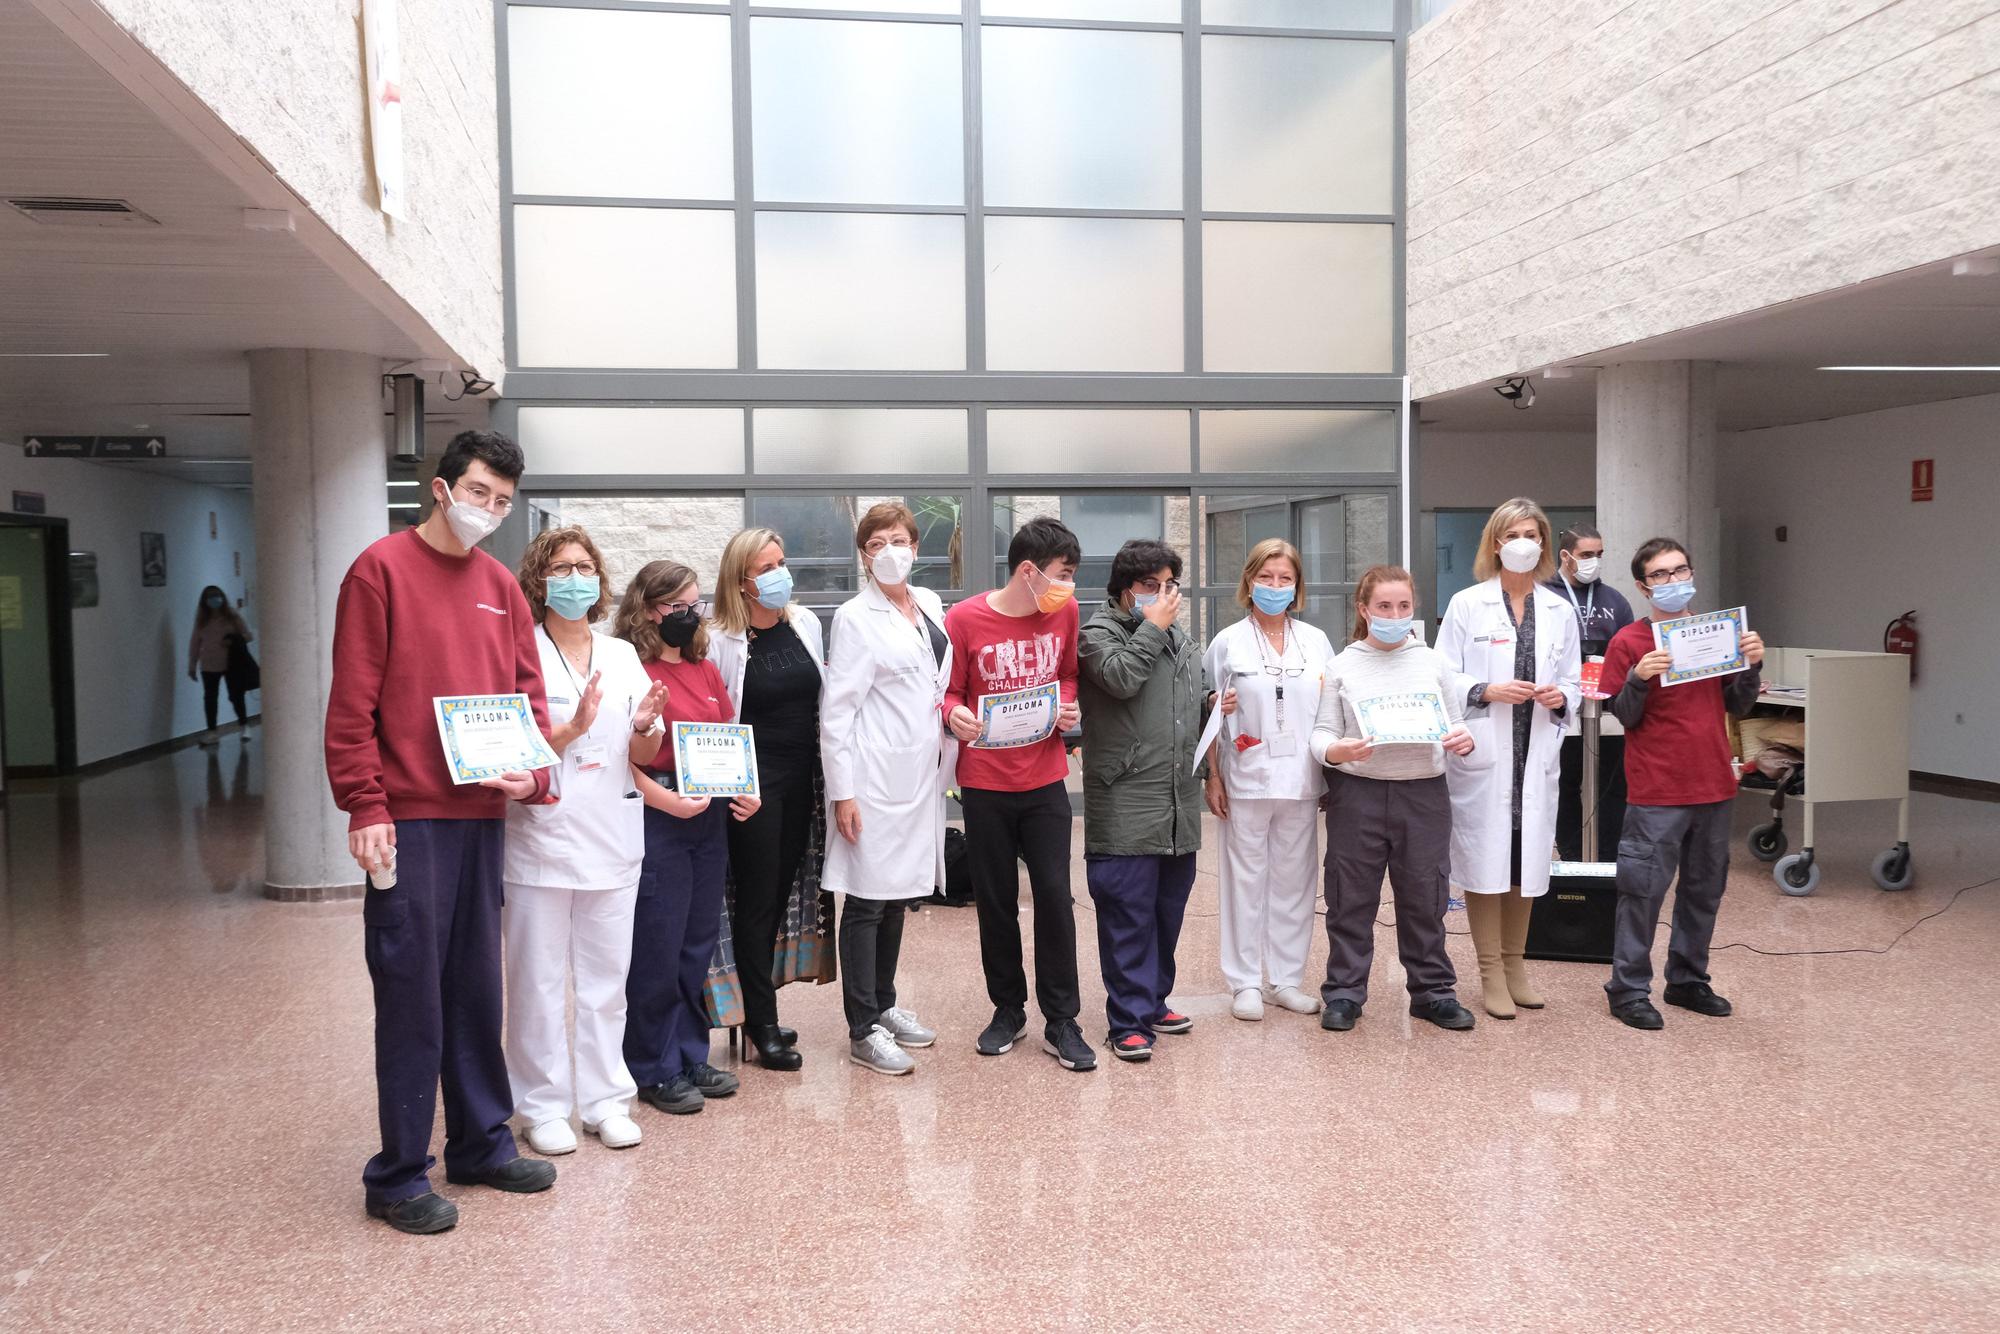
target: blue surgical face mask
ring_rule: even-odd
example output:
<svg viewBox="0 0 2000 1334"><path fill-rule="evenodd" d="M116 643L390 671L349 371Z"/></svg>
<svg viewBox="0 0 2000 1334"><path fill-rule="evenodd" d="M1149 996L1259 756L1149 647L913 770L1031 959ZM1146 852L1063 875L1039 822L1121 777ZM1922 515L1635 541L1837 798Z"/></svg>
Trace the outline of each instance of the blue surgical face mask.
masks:
<svg viewBox="0 0 2000 1334"><path fill-rule="evenodd" d="M218 610L223 609L226 605L226 598L220 596L210 595L204 599L205 606L213 610Z"/></svg>
<svg viewBox="0 0 2000 1334"><path fill-rule="evenodd" d="M1257 609L1267 615L1281 615L1291 609L1296 597L1296 587L1277 587L1254 583L1251 587L1252 602Z"/></svg>
<svg viewBox="0 0 2000 1334"><path fill-rule="evenodd" d="M793 577L787 567L778 566L754 578L757 601L768 610L781 611L790 603L794 585Z"/></svg>
<svg viewBox="0 0 2000 1334"><path fill-rule="evenodd" d="M1369 619L1370 635L1372 639L1383 644L1398 645L1409 638L1415 617L1388 618L1370 615Z"/></svg>
<svg viewBox="0 0 2000 1334"><path fill-rule="evenodd" d="M600 595L600 580L594 575L571 574L547 579L545 601L551 611L568 620L580 620L597 602Z"/></svg>
<svg viewBox="0 0 2000 1334"><path fill-rule="evenodd" d="M1655 587L1649 589L1649 598L1658 609L1671 613L1677 613L1689 605L1696 593L1695 582L1691 579Z"/></svg>
<svg viewBox="0 0 2000 1334"><path fill-rule="evenodd" d="M1131 607L1134 614L1140 614L1158 602L1160 594L1156 593L1149 594L1134 592Z"/></svg>

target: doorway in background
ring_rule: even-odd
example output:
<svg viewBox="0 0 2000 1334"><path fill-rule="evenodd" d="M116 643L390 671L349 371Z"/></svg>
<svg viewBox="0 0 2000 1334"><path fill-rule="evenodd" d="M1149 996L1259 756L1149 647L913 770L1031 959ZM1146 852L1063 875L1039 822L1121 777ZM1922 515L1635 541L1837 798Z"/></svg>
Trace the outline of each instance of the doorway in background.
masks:
<svg viewBox="0 0 2000 1334"><path fill-rule="evenodd" d="M71 772L76 766L74 695L68 562L68 528L66 520L38 516L0 515L0 760L8 777L51 776Z"/></svg>

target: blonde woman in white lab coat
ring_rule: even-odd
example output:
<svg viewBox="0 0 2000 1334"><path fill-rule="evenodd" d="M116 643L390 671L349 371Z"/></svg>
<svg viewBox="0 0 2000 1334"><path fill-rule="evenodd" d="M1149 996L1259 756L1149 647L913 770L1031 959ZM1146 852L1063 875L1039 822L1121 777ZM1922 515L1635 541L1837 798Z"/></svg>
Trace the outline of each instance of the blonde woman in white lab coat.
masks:
<svg viewBox="0 0 2000 1334"><path fill-rule="evenodd" d="M1335 652L1326 634L1294 617L1304 607L1301 554L1283 539L1267 539L1250 549L1239 583L1237 600L1250 614L1215 634L1205 658L1205 672L1226 707L1233 693L1234 711L1211 752L1205 801L1223 827L1219 889L1221 969L1233 995L1231 1013L1240 1020L1262 1020L1265 997L1293 1013L1318 1013L1321 999L1300 987L1311 943L1320 876L1317 809L1325 787L1322 765L1308 743L1319 711L1323 671Z"/></svg>
<svg viewBox="0 0 2000 1334"><path fill-rule="evenodd" d="M895 979L907 904L943 882L944 798L957 743L943 728L941 709L952 656L939 596L910 582L919 543L915 516L900 502L884 501L868 509L858 524L855 540L867 570L865 588L835 613L820 713L822 763L832 819L822 885L845 896L837 935L851 1061L881 1074L905 1074L915 1067L905 1048L928 1048L937 1036L896 1000Z"/></svg>
<svg viewBox="0 0 2000 1334"><path fill-rule="evenodd" d="M1580 701L1580 649L1577 617L1566 600L1541 585L1555 569L1550 524L1542 508L1531 499L1514 498L1497 507L1485 526L1473 569L1482 582L1453 596L1436 647L1465 681L1465 719L1477 742L1470 754L1446 762L1453 807L1452 883L1463 892L1481 975L1484 1007L1496 1019L1513 1019L1517 1008L1537 1009L1545 1003L1527 979L1523 957L1534 898L1546 893L1554 845L1561 744L1566 723Z"/></svg>

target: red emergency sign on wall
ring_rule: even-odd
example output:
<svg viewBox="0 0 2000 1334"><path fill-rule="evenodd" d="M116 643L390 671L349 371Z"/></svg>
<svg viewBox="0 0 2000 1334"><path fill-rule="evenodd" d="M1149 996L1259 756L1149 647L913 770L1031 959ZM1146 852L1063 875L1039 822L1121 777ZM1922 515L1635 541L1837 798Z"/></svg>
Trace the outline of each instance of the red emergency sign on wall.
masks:
<svg viewBox="0 0 2000 1334"><path fill-rule="evenodd" d="M1913 502L1928 502L1934 500L1934 459L1919 459L1912 462L1912 487L1911 498Z"/></svg>

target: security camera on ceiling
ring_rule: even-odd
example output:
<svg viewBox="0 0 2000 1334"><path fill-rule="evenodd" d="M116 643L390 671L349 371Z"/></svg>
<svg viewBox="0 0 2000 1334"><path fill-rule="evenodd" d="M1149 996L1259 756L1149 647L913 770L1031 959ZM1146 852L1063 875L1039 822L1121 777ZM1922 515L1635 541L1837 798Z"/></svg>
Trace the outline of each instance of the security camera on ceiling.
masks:
<svg viewBox="0 0 2000 1334"><path fill-rule="evenodd" d="M1495 392L1508 401L1516 410L1526 410L1534 405L1536 394L1531 380L1525 376L1514 376L1495 387Z"/></svg>

